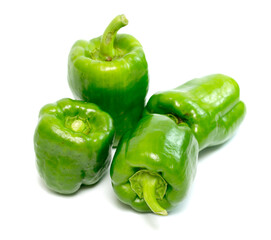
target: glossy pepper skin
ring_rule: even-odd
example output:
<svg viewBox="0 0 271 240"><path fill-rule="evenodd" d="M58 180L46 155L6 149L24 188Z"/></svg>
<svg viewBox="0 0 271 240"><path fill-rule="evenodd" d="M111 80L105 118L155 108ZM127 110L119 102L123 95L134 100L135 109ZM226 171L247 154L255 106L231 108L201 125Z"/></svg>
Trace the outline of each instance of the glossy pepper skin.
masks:
<svg viewBox="0 0 271 240"><path fill-rule="evenodd" d="M191 130L186 124L175 122L176 118L155 114L151 114L142 118L135 129L127 132L122 139L118 147L111 165L110 172L113 188L115 193L122 202L129 205L136 210L140 212L148 212L152 211L157 214L163 215L167 215L167 211L182 200L185 196L194 177L196 172L198 153L198 143Z"/></svg>
<svg viewBox="0 0 271 240"><path fill-rule="evenodd" d="M134 127L141 117L145 103L145 99L148 89L148 65L141 45L133 36L126 34L116 34L121 27L128 25L128 21L124 15L118 15L108 26L102 36L93 39L89 41L79 40L73 45L68 58L68 79L69 85L75 97L82 100L96 104L111 115L114 121L114 125L116 130L116 134L114 144L116 146L121 136L129 129Z"/></svg>
<svg viewBox="0 0 271 240"><path fill-rule="evenodd" d="M172 90L160 92L153 95L149 100L146 106L145 114L151 113L170 114L176 117L181 122L185 122L191 129L198 141L200 149L201 150L207 147L217 145L222 143L229 139L235 132L245 117L246 109L245 104L239 99L240 93L239 86L235 80L225 75L219 74L215 74L199 78L194 79Z"/></svg>
<svg viewBox="0 0 271 240"><path fill-rule="evenodd" d="M109 115L94 104L84 102L76 100L66 99L62 99L55 103L46 105L40 110L39 119L34 136L34 146L36 157L37 167L40 175L48 187L52 190L62 194L71 194L77 191L82 184L89 185L96 183L102 176L109 165L111 152L111 148L114 135L113 120Z"/></svg>

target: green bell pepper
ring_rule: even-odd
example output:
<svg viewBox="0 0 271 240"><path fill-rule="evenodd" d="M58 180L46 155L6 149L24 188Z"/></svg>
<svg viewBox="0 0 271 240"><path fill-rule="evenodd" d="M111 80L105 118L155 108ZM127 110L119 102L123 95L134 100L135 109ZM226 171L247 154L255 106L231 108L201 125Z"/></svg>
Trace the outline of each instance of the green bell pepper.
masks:
<svg viewBox="0 0 271 240"><path fill-rule="evenodd" d="M207 147L217 145L222 143L229 139L235 132L243 120L246 112L245 104L239 100L240 92L239 87L235 80L225 75L219 74L215 74L199 78L194 79L172 90L160 92L153 95L149 100L146 107L145 114L151 113L170 114L176 117L181 122L185 122L191 129L198 141L200 149L201 150Z"/></svg>
<svg viewBox="0 0 271 240"><path fill-rule="evenodd" d="M118 147L111 165L110 172L113 188L116 194L121 201L129 205L136 210L142 212L149 212L150 210L159 215L167 215L167 210L181 201L186 195L190 185L195 176L197 164L198 152L198 143L191 130L185 123L178 123L175 118L157 114L151 114L142 118L135 129L127 132L123 137Z"/></svg>
<svg viewBox="0 0 271 240"><path fill-rule="evenodd" d="M114 133L113 120L109 115L94 104L70 99L62 99L55 103L46 105L40 110L39 121L34 134L34 147L36 156L37 166L40 175L51 190L64 194L71 194L75 192L80 188L81 184L90 185L96 183L102 176L109 165L111 157L111 149Z"/></svg>
<svg viewBox="0 0 271 240"><path fill-rule="evenodd" d="M121 136L129 129L134 127L141 118L145 103L145 99L148 89L148 65L141 45L133 36L125 34L117 34L117 31L128 24L128 21L124 15L119 15L109 24L102 36L93 39L89 41L79 40L73 45L68 58L68 79L69 85L75 97L82 100L95 103L103 110L109 113L113 118L116 131L114 145L116 146Z"/></svg>

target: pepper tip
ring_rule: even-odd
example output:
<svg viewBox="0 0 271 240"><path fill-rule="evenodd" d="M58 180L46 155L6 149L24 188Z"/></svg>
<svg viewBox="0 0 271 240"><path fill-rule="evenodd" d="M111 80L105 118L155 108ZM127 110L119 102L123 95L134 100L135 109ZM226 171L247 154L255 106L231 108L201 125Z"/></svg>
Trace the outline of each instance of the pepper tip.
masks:
<svg viewBox="0 0 271 240"><path fill-rule="evenodd" d="M122 14L121 16L120 14L121 21L124 25L124 26L128 25L128 20L124 14Z"/></svg>
<svg viewBox="0 0 271 240"><path fill-rule="evenodd" d="M162 216L167 216L168 214L169 213L165 210L161 210L163 211L155 212L155 213Z"/></svg>

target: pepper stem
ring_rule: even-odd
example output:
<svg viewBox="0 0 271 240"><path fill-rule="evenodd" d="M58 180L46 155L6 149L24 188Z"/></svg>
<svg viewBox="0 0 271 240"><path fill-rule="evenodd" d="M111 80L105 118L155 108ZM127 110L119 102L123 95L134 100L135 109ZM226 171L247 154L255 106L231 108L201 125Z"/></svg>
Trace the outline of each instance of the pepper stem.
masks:
<svg viewBox="0 0 271 240"><path fill-rule="evenodd" d="M84 130L85 126L85 124L82 120L78 119L74 121L73 121L71 125L71 129L76 132L82 132Z"/></svg>
<svg viewBox="0 0 271 240"><path fill-rule="evenodd" d="M165 181L159 174L145 170L141 170L137 172L129 179L131 186L131 187L137 194L140 198L144 198L145 201L149 208L156 214L165 216L166 214L167 216L167 211L159 205L157 199L162 199L166 191L167 185Z"/></svg>
<svg viewBox="0 0 271 240"><path fill-rule="evenodd" d="M115 55L114 42L118 30L128 24L128 20L126 19L125 15L119 15L113 19L104 32L101 40L100 51L100 56L103 60L107 61L111 61Z"/></svg>
<svg viewBox="0 0 271 240"><path fill-rule="evenodd" d="M154 178L150 179L144 179L142 186L143 194L144 199L147 204L151 210L155 213L159 215L167 215L167 211L161 207L157 201L155 194L156 184L157 180Z"/></svg>
<svg viewBox="0 0 271 240"><path fill-rule="evenodd" d="M70 129L75 132L79 133L83 133L87 135L88 135L91 130L91 127L87 119L83 118L82 118L79 116L72 116L74 117L68 116L65 120L65 127L69 128Z"/></svg>
<svg viewBox="0 0 271 240"><path fill-rule="evenodd" d="M179 124L184 122L181 118L176 116L173 114L165 114L177 123L175 124Z"/></svg>

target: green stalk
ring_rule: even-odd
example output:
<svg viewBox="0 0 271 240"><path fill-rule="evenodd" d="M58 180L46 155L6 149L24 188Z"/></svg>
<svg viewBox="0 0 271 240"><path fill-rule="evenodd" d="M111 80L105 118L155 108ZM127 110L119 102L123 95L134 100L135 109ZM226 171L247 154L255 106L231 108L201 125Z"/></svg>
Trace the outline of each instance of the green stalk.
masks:
<svg viewBox="0 0 271 240"><path fill-rule="evenodd" d="M149 207L155 214L162 215L164 216L168 214L166 210L160 206L157 200L158 199L162 199L165 194L167 186L167 184L163 178L157 173L148 171L149 170L141 170L137 172L129 179L132 188L140 198L144 198L144 199L146 203Z"/></svg>
<svg viewBox="0 0 271 240"><path fill-rule="evenodd" d="M165 216L166 214L167 216L167 211L161 207L157 201L156 196L156 192L155 194L156 189L157 179L155 178L148 179L148 178L144 180L143 180L142 184L143 196L146 203L152 211L156 214Z"/></svg>
<svg viewBox="0 0 271 240"><path fill-rule="evenodd" d="M119 15L113 19L104 32L101 40L100 51L100 56L103 60L108 61L112 61L115 55L114 42L116 36L119 29L127 25L128 24L128 20L126 19L125 15Z"/></svg>

